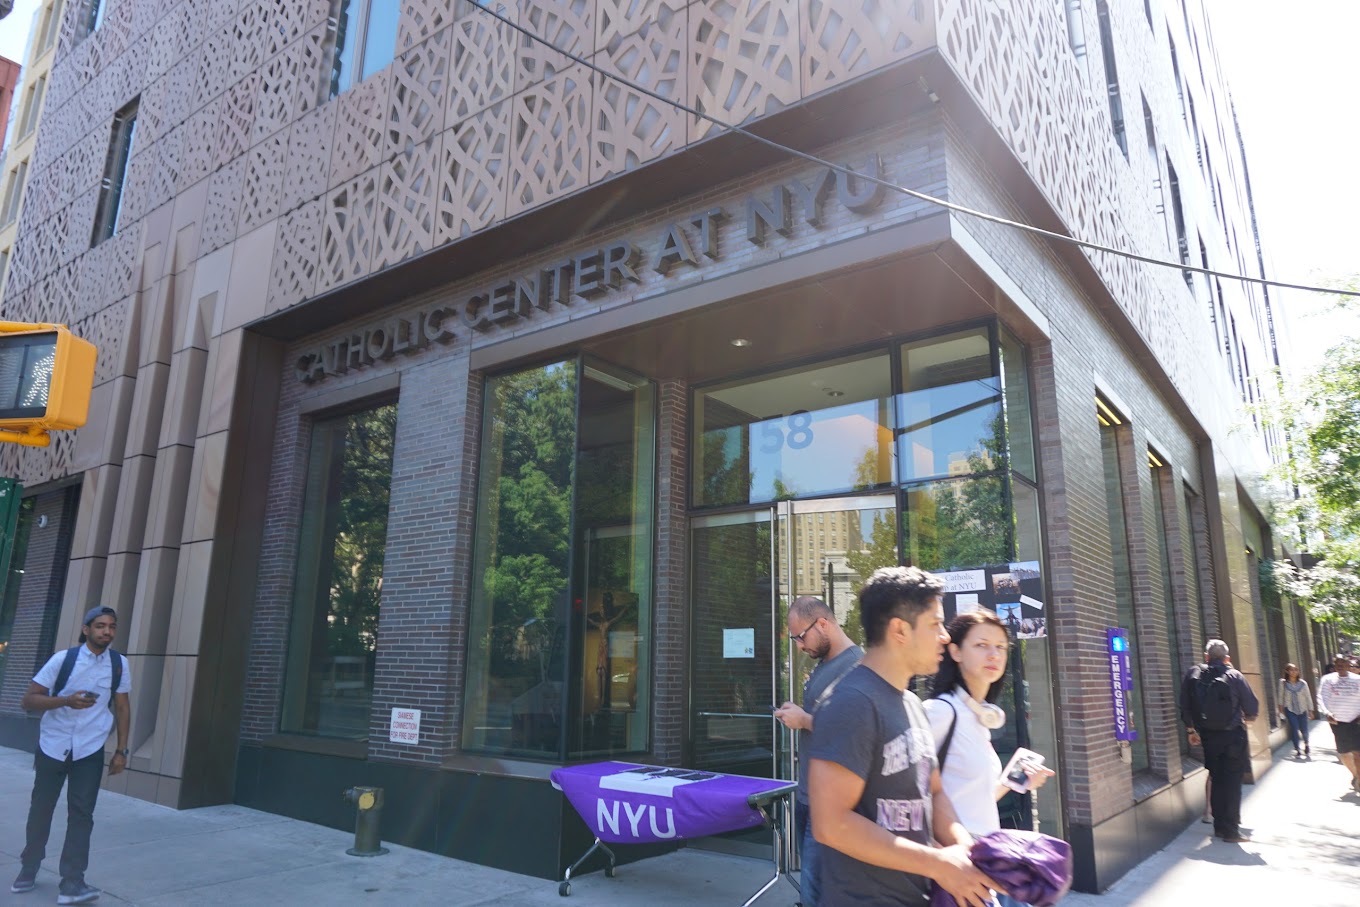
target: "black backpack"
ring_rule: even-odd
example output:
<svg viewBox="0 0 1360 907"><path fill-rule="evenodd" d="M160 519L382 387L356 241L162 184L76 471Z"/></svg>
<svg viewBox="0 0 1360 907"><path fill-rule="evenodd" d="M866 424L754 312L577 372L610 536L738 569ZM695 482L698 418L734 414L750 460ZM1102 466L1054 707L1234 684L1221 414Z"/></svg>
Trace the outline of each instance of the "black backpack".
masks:
<svg viewBox="0 0 1360 907"><path fill-rule="evenodd" d="M55 682L48 695L58 696L68 681L73 671L82 644L74 646L68 649L65 654ZM111 702L103 704L112 707L112 695L116 695L120 685L123 671L122 656L111 648L107 650L110 654L112 675L111 684Z"/></svg>
<svg viewBox="0 0 1360 907"><path fill-rule="evenodd" d="M1214 667L1205 665L1200 667L1199 674L1195 681L1195 708L1194 725L1199 730L1223 731L1233 728L1233 717L1236 703L1232 687L1228 680L1228 670L1223 666Z"/></svg>

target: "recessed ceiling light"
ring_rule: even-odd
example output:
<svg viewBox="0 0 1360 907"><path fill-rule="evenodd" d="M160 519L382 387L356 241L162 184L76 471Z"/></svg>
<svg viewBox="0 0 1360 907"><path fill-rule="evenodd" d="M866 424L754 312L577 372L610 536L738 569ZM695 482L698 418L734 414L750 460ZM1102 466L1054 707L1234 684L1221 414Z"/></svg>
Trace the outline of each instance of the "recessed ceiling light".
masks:
<svg viewBox="0 0 1360 907"><path fill-rule="evenodd" d="M740 348L749 347L751 343L750 339L740 338L735 338L729 341L732 346Z"/></svg>
<svg viewBox="0 0 1360 907"><path fill-rule="evenodd" d="M837 398L846 395L842 391L831 389L827 389L823 392L829 397Z"/></svg>

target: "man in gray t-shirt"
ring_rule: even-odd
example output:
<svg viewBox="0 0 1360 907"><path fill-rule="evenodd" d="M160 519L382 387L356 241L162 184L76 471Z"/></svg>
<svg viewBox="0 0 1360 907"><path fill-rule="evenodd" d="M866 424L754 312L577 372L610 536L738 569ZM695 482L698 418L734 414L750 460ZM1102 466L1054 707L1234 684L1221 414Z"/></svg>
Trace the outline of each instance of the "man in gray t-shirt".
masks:
<svg viewBox="0 0 1360 907"><path fill-rule="evenodd" d="M842 679L817 716L819 730L813 756L848 768L864 781L863 793L855 812L896 834L927 848L931 845L932 800L929 782L938 765L929 723L919 699L911 692L898 690L870 668L861 664ZM822 855L822 883L829 893L822 903L917 904L929 899L928 878L868 864L828 847Z"/></svg>
<svg viewBox="0 0 1360 907"><path fill-rule="evenodd" d="M832 610L818 598L802 595L790 605L787 626L790 638L806 654L820 661L803 686L802 707L790 701L775 709L776 718L799 734L799 759L798 786L795 810L795 840L799 842L801 867L800 898L803 907L816 907L819 901L819 848L809 830L808 813L807 776L810 741L813 730L813 715L818 705L842 677L860 662L864 651L848 637L838 623Z"/></svg>
<svg viewBox="0 0 1360 907"><path fill-rule="evenodd" d="M997 885L968 861L971 840L942 789L930 726L918 699L905 688L913 675L935 673L948 636L944 628L941 579L913 567L888 567L874 572L860 592L860 608L867 644L862 664L843 677L815 711L816 731L811 742L808 791L813 833L822 848L820 907L867 904L888 907L927 905L931 880L953 895L960 907L989 907Z"/></svg>

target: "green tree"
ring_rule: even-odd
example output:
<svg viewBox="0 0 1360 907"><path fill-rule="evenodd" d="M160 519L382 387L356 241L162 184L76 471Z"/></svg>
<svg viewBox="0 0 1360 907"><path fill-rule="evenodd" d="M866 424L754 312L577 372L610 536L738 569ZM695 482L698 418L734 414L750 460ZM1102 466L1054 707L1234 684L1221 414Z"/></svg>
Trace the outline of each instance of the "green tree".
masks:
<svg viewBox="0 0 1360 907"><path fill-rule="evenodd" d="M1272 562L1268 578L1279 591L1305 601L1314 620L1333 622L1340 631L1360 637L1360 370L1360 339L1350 338L1329 349L1321 366L1303 380L1297 393L1280 395L1293 403L1282 403L1266 413L1292 442L1292 455L1276 474L1288 491L1278 511L1299 528L1299 541L1317 563L1309 569L1282 561ZM1342 301L1337 308L1354 307L1354 301ZM1360 281L1352 277L1348 289L1356 289Z"/></svg>

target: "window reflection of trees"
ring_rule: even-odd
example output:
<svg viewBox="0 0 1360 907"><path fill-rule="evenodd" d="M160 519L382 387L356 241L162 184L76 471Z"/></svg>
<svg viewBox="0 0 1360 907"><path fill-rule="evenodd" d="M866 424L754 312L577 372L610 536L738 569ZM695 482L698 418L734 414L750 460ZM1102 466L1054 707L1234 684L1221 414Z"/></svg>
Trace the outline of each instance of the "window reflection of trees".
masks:
<svg viewBox="0 0 1360 907"><path fill-rule="evenodd" d="M350 417L346 426L339 483L336 492L338 499L329 592L330 611L328 648L331 655L373 655L376 645L387 527L389 494L397 409L396 405L387 405Z"/></svg>
<svg viewBox="0 0 1360 907"><path fill-rule="evenodd" d="M903 518L903 547L909 563L934 571L1006 561L1010 559L1013 517L1002 475L983 475L977 478L957 479L925 483L908 487ZM968 472L975 475L991 472L1004 462L1004 420L999 409L988 425L989 433L978 439L978 449L968 457Z"/></svg>
<svg viewBox="0 0 1360 907"><path fill-rule="evenodd" d="M572 468L575 450L576 373L570 365L556 365L495 378L490 429L497 448L489 453L499 461L499 475L486 516L490 557L480 580L490 622L487 638L488 711L513 712L507 719L489 719L486 724L512 727L512 747L556 752L559 747L561 683L564 677L560 602L567 589L569 571Z"/></svg>

